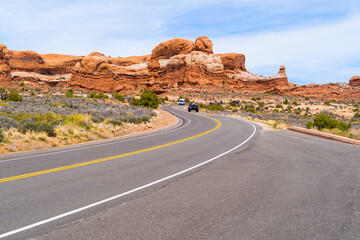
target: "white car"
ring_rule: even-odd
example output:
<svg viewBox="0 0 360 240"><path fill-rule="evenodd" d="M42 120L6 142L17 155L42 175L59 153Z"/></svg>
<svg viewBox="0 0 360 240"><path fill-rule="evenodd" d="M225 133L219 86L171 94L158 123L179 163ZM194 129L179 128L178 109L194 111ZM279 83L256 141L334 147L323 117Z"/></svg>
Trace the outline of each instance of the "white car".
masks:
<svg viewBox="0 0 360 240"><path fill-rule="evenodd" d="M185 99L179 99L178 105L185 105Z"/></svg>

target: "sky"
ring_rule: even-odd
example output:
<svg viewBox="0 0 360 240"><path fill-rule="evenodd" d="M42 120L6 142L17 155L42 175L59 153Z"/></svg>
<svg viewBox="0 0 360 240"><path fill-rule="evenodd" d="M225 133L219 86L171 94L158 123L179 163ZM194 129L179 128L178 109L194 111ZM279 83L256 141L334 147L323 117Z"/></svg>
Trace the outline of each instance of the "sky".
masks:
<svg viewBox="0 0 360 240"><path fill-rule="evenodd" d="M195 41L198 36L207 36L212 40L214 53L225 53L234 52L246 54L246 68L251 72L261 75L275 75L281 65L285 66L289 81L299 84L338 82L348 82L351 77L360 74L360 0L274 0L270 1L260 0L170 0L165 1L145 0L132 1L118 0L61 0L46 1L42 0L0 0L0 42L13 50L31 50L42 54L49 53L84 55L97 51L113 57L121 57L150 54L152 49L160 42L174 38L183 38Z"/></svg>

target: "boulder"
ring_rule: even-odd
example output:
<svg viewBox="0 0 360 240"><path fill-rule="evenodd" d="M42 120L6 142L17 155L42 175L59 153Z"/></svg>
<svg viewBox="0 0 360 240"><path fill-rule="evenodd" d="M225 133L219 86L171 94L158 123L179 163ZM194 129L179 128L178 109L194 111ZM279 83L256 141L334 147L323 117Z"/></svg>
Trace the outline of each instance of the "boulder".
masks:
<svg viewBox="0 0 360 240"><path fill-rule="evenodd" d="M212 41L207 37L203 36L202 37L198 37L195 42L195 51L201 51L209 54L213 54L213 48L212 50L213 45Z"/></svg>
<svg viewBox="0 0 360 240"><path fill-rule="evenodd" d="M166 41L165 41L156 46L152 51L151 59L152 58L169 58L176 55L181 54L185 54L189 53L194 50L194 42L192 41L181 38L176 38Z"/></svg>
<svg viewBox="0 0 360 240"><path fill-rule="evenodd" d="M360 86L360 76L356 76L352 77L349 81L349 85L355 87Z"/></svg>
<svg viewBox="0 0 360 240"><path fill-rule="evenodd" d="M8 51L6 46L2 44L0 44L0 83L3 84L7 84L11 83L11 75L10 71L9 60Z"/></svg>

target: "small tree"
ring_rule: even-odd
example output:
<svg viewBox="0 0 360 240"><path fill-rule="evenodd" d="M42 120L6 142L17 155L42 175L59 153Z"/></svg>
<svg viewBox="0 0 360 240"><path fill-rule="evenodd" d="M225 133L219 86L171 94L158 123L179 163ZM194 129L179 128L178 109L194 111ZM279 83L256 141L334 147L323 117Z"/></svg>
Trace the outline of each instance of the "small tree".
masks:
<svg viewBox="0 0 360 240"><path fill-rule="evenodd" d="M0 100L5 101L7 98L7 90L6 92L5 88L0 88Z"/></svg>
<svg viewBox="0 0 360 240"><path fill-rule="evenodd" d="M146 90L141 94L140 99L140 105L144 106L145 107L154 108L154 109L158 108L159 102L158 96L150 90Z"/></svg>
<svg viewBox="0 0 360 240"><path fill-rule="evenodd" d="M65 97L73 97L74 96L73 89L72 90L71 88L67 90L65 94Z"/></svg>
<svg viewBox="0 0 360 240"><path fill-rule="evenodd" d="M14 89L12 87L7 95L7 100L17 102L22 102L23 99L22 96Z"/></svg>

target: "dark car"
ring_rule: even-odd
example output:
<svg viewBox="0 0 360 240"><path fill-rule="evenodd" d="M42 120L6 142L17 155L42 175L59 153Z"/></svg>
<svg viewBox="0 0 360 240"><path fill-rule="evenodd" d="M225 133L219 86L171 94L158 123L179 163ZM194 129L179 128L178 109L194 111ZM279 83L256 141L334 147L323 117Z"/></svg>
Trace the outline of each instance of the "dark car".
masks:
<svg viewBox="0 0 360 240"><path fill-rule="evenodd" d="M190 112L192 110L196 110L197 113L199 110L198 104L196 103L190 103L189 107L188 108L188 112Z"/></svg>

